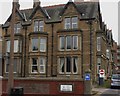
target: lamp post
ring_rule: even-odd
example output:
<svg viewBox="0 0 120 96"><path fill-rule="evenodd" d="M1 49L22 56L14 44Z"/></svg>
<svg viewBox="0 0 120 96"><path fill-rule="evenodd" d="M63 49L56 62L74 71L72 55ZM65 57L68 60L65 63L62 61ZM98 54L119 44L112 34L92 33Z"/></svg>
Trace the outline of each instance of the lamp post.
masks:
<svg viewBox="0 0 120 96"><path fill-rule="evenodd" d="M11 87L12 89L14 86L14 78L13 69L14 55L14 29L15 15L16 10L16 6L15 2L16 4L15 0L13 0L13 1L12 5L13 3L12 13L10 25L11 26L11 30L10 33L11 31L10 36L10 62L9 67L8 80L8 84L7 91L9 95L11 91Z"/></svg>

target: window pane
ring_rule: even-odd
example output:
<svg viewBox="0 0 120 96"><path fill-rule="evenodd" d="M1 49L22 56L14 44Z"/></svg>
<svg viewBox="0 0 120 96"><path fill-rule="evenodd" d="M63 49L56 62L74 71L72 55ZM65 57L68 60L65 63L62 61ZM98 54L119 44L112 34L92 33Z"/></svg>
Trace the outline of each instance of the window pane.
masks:
<svg viewBox="0 0 120 96"><path fill-rule="evenodd" d="M38 51L38 38L34 38L33 40L32 38L32 51Z"/></svg>
<svg viewBox="0 0 120 96"><path fill-rule="evenodd" d="M9 72L9 67L10 59L8 58L6 58L6 72Z"/></svg>
<svg viewBox="0 0 120 96"><path fill-rule="evenodd" d="M14 59L14 72L17 72L17 59Z"/></svg>
<svg viewBox="0 0 120 96"><path fill-rule="evenodd" d="M39 31L43 31L44 23L43 21L39 21Z"/></svg>
<svg viewBox="0 0 120 96"><path fill-rule="evenodd" d="M37 65L37 58L32 58L32 63L33 65Z"/></svg>
<svg viewBox="0 0 120 96"><path fill-rule="evenodd" d="M46 38L41 38L40 41L40 51L42 52L46 52Z"/></svg>
<svg viewBox="0 0 120 96"><path fill-rule="evenodd" d="M101 51L101 38L99 37L97 37L97 51Z"/></svg>
<svg viewBox="0 0 120 96"><path fill-rule="evenodd" d="M70 19L71 18L65 18L65 29L70 29L71 28Z"/></svg>
<svg viewBox="0 0 120 96"><path fill-rule="evenodd" d="M7 41L7 47L6 45L7 49L6 47L6 52L10 52L10 41Z"/></svg>
<svg viewBox="0 0 120 96"><path fill-rule="evenodd" d="M37 58L32 58L32 72L36 72L34 73L38 72L38 68L37 64L38 60Z"/></svg>
<svg viewBox="0 0 120 96"><path fill-rule="evenodd" d="M65 60L64 58L60 58L60 64L59 71L60 73L64 73Z"/></svg>
<svg viewBox="0 0 120 96"><path fill-rule="evenodd" d="M77 71L78 63L78 59L79 58L75 57L73 59L73 73L76 73Z"/></svg>
<svg viewBox="0 0 120 96"><path fill-rule="evenodd" d="M14 24L14 33L20 33L21 25L20 23L16 23L18 24Z"/></svg>
<svg viewBox="0 0 120 96"><path fill-rule="evenodd" d="M34 32L38 31L38 21L35 21L34 24Z"/></svg>
<svg viewBox="0 0 120 96"><path fill-rule="evenodd" d="M72 20L72 28L78 28L78 24L77 21L78 23L78 18L77 17L73 17Z"/></svg>
<svg viewBox="0 0 120 96"><path fill-rule="evenodd" d="M73 49L78 49L78 36L73 36Z"/></svg>
<svg viewBox="0 0 120 96"><path fill-rule="evenodd" d="M17 33L20 33L21 25L19 22L17 25Z"/></svg>
<svg viewBox="0 0 120 96"><path fill-rule="evenodd" d="M63 50L65 49L65 37L60 37L60 49Z"/></svg>
<svg viewBox="0 0 120 96"><path fill-rule="evenodd" d="M18 52L18 48L19 50L18 45L18 40L14 40L14 52Z"/></svg>
<svg viewBox="0 0 120 96"><path fill-rule="evenodd" d="M40 60L40 73L45 73L45 66L46 62L45 64L45 58L41 57Z"/></svg>
<svg viewBox="0 0 120 96"><path fill-rule="evenodd" d="M72 40L71 36L67 36L66 39L66 45L67 49L71 49L72 41Z"/></svg>
<svg viewBox="0 0 120 96"><path fill-rule="evenodd" d="M66 57L66 72L71 72L71 57Z"/></svg>

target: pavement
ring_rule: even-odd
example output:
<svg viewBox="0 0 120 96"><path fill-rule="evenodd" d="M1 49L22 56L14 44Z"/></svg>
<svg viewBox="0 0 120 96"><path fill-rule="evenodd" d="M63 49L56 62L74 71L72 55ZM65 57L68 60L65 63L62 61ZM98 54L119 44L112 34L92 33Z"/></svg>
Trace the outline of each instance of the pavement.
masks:
<svg viewBox="0 0 120 96"><path fill-rule="evenodd" d="M99 87L97 87L93 85L92 92L92 96L99 96L103 93L108 90L107 88Z"/></svg>

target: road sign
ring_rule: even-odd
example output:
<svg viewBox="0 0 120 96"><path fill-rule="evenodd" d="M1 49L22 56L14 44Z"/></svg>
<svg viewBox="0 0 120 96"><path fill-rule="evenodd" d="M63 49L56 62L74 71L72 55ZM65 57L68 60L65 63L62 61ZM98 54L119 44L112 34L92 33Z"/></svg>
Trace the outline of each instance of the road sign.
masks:
<svg viewBox="0 0 120 96"><path fill-rule="evenodd" d="M105 75L105 70L104 69L100 69L99 72L99 77L103 77L104 79Z"/></svg>
<svg viewBox="0 0 120 96"><path fill-rule="evenodd" d="M90 80L90 74L85 74L85 80Z"/></svg>

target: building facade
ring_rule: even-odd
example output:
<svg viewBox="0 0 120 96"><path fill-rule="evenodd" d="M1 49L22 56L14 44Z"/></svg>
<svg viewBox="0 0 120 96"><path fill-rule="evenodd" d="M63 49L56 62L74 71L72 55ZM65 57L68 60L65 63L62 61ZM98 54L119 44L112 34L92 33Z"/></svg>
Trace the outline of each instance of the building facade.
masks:
<svg viewBox="0 0 120 96"><path fill-rule="evenodd" d="M2 76L2 25L0 23L0 76Z"/></svg>
<svg viewBox="0 0 120 96"><path fill-rule="evenodd" d="M100 68L105 70L105 77L112 72L110 72L111 64L111 55L112 36L112 32L106 28L106 25L102 21L102 17L101 15L99 2L74 2L70 1L66 4L57 5L42 7L41 8L40 1L36 2L34 1L32 9L28 9L22 10L19 9L20 6L18 0L15 2L16 10L14 26L14 76L18 78L26 78L24 77L33 78L51 78L49 77L61 78L82 79L86 70L90 69L92 73L92 77L93 81L96 81L98 77ZM3 57L4 61L3 72L3 76L6 77L8 76L9 58L11 42L10 40L11 32L10 34L11 27L10 22L12 22L11 15L10 16L2 27L3 29Z"/></svg>

